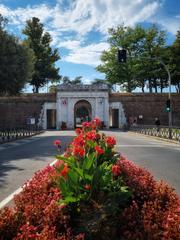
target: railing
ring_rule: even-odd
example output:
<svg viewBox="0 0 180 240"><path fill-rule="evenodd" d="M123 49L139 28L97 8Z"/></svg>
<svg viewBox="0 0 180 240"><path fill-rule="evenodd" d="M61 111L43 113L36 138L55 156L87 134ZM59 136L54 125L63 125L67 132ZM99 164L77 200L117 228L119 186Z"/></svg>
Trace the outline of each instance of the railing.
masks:
<svg viewBox="0 0 180 240"><path fill-rule="evenodd" d="M30 136L35 135L41 132L42 132L42 128L41 128L37 126L26 126L21 128L3 129L1 127L0 132L0 144L7 142L13 141L19 139L25 138Z"/></svg>
<svg viewBox="0 0 180 240"><path fill-rule="evenodd" d="M136 126L131 126L129 130L135 132L152 136L154 136L167 139L171 139L176 141L180 141L180 127L174 127L174 126L170 128L168 126L164 126L146 125L138 125Z"/></svg>

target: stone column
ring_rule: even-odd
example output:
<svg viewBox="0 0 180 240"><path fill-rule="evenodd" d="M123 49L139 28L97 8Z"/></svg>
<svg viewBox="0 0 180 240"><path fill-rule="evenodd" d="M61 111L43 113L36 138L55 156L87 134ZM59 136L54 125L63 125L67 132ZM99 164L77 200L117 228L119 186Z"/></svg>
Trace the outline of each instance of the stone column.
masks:
<svg viewBox="0 0 180 240"><path fill-rule="evenodd" d="M69 129L73 129L74 127L74 100L72 98L68 98L68 103L67 110L68 108L67 113L67 128Z"/></svg>
<svg viewBox="0 0 180 240"><path fill-rule="evenodd" d="M109 128L109 99L108 98L104 98L104 122L106 127Z"/></svg>
<svg viewBox="0 0 180 240"><path fill-rule="evenodd" d="M59 130L60 129L61 117L61 101L60 97L57 97L56 108L57 109L56 114L56 129Z"/></svg>

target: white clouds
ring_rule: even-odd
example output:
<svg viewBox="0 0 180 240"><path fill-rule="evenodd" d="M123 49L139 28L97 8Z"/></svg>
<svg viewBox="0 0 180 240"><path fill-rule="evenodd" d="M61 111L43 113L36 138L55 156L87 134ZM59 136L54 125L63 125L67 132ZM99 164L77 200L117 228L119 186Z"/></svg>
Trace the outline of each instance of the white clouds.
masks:
<svg viewBox="0 0 180 240"><path fill-rule="evenodd" d="M60 42L58 46L58 47L62 47L66 48L70 50L74 50L78 48L80 48L81 44L81 42L76 40L68 40L66 41Z"/></svg>
<svg viewBox="0 0 180 240"><path fill-rule="evenodd" d="M10 22L11 23L15 25L24 25L26 20L31 18L33 17L37 17L43 22L45 22L51 18L52 18L53 14L53 9L51 9L45 4L37 5L33 6L29 6L29 5L25 8L18 7L17 9L13 10L9 8L2 4L0 4L0 13L4 16L8 18Z"/></svg>
<svg viewBox="0 0 180 240"><path fill-rule="evenodd" d="M108 28L117 26L122 23L129 26L133 26L137 23L146 21L150 22L154 22L154 19L165 28L174 34L177 30L179 25L179 17L178 15L172 19L164 18L157 14L162 6L163 0L56 0L56 5L38 4L31 6L29 5L25 8L19 7L15 9L11 9L0 3L0 12L3 16L8 17L11 23L20 28L22 28L26 20L34 16L39 18L45 24L47 32L49 31L53 39L53 44L58 47L62 47L66 48L70 51L69 55L64 57L64 61L70 61L76 63L86 63L94 66L99 63L99 58L100 52L108 47L108 44L102 43L90 44L85 47L85 40L83 43L84 36L88 36L88 33L93 30L107 35ZM71 31L71 38L66 38Z"/></svg>
<svg viewBox="0 0 180 240"><path fill-rule="evenodd" d="M18 8L13 10L6 7L2 3L0 6L0 11L3 15L9 17L12 23L17 24L22 24L28 19L34 16L39 17L41 21L45 23L45 22L49 21L54 29L59 29L62 31L73 31L81 35L85 35L92 30L97 30L103 33L107 33L108 28L112 27L124 22L127 25L133 25L138 22L146 20L157 11L160 5L159 0L97 0L69 0L69 7L64 9L63 2L65 1L59 0L54 7L50 7L50 6L46 4L41 4L32 6L28 5L26 8Z"/></svg>
<svg viewBox="0 0 180 240"><path fill-rule="evenodd" d="M102 52L103 51L108 49L109 48L109 44L105 42L100 42L102 43L95 44L91 44L87 46L83 47L79 45L80 46L76 45L78 46L73 48L75 49L69 48L72 49L72 50L70 54L62 59L64 61L76 63L83 64L85 64L93 66L97 66L100 62L100 56ZM69 46L72 47L72 46L73 45Z"/></svg>
<svg viewBox="0 0 180 240"><path fill-rule="evenodd" d="M161 24L165 30L167 30L172 33L175 34L177 33L177 30L180 30L180 26L179 19L175 17L173 18L167 18L159 19L159 24Z"/></svg>

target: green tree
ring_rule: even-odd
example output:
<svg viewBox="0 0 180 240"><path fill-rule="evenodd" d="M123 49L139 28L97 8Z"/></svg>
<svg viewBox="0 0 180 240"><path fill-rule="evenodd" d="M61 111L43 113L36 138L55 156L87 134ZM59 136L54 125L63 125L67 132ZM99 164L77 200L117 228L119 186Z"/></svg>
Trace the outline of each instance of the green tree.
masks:
<svg viewBox="0 0 180 240"><path fill-rule="evenodd" d="M105 84L110 88L108 89L114 90L114 88L113 84L109 83L106 79L102 79L96 78L92 81L92 84L96 84L96 85L101 84Z"/></svg>
<svg viewBox="0 0 180 240"><path fill-rule="evenodd" d="M124 89L129 92L133 91L136 87L140 87L144 92L145 84L148 82L150 93L154 87L156 93L159 86L164 87L164 83L163 81L167 82L167 79L164 79L164 71L163 67L157 59L162 57L165 46L165 32L158 29L156 25L153 25L150 29L145 29L140 26L136 26L135 28L127 27L121 25L114 29L109 29L110 38L109 36L110 49L108 51L104 51L101 57L102 64L97 67L97 70L106 74L106 79L112 84L118 84ZM127 62L119 64L117 60L117 51L121 48L126 49L127 53Z"/></svg>
<svg viewBox="0 0 180 240"><path fill-rule="evenodd" d="M63 78L62 76L62 80L63 84L70 84L71 81L69 77L68 76L64 76Z"/></svg>
<svg viewBox="0 0 180 240"><path fill-rule="evenodd" d="M63 84L69 84L78 85L82 85L83 84L82 80L82 76L78 76L71 80L68 76L64 76L62 79Z"/></svg>
<svg viewBox="0 0 180 240"><path fill-rule="evenodd" d="M155 92L157 92L160 83L159 78L164 75L164 73L167 75L165 70L163 66L158 59L162 59L164 55L165 47L165 38L166 34L165 31L159 30L157 26L155 25L154 25L148 29L145 30L145 36L142 43L140 57L142 57L142 59L140 63L139 69L142 69L140 75L138 70L138 74L141 79L140 81L148 81L149 89L150 92L152 92L154 87ZM161 87L163 86L161 83ZM163 77L161 80L162 81Z"/></svg>
<svg viewBox="0 0 180 240"><path fill-rule="evenodd" d="M82 76L79 76L75 77L72 81L71 79L71 84L78 85L82 85L83 84L82 80Z"/></svg>
<svg viewBox="0 0 180 240"><path fill-rule="evenodd" d="M109 29L110 38L109 36L110 49L108 51L104 51L101 57L102 64L97 67L97 70L103 73L105 73L107 81L112 84L117 84L127 91L130 92L135 89L137 85L136 78L136 72L135 63L138 61L134 57L139 55L141 48L142 42L145 35L144 29L142 27L138 26L134 29L130 27L125 27L124 25L120 25L115 29ZM117 53L119 48L127 49L127 63L119 64L117 60Z"/></svg>
<svg viewBox="0 0 180 240"><path fill-rule="evenodd" d="M4 29L5 25L6 25L7 21L1 14L0 16L0 94L3 95L15 95L21 92L21 91L32 76L34 65L34 61L33 63L34 58L33 51L29 49L29 47L25 44L21 42L15 37L14 36L7 33Z"/></svg>
<svg viewBox="0 0 180 240"><path fill-rule="evenodd" d="M55 68L55 64L60 58L58 51L58 49L52 49L50 45L52 39L49 33L48 32L44 32L44 28L43 25L38 18L33 17L32 19L26 22L26 26L23 32L27 37L26 41L30 48L34 51L35 59L34 73L30 82L31 86L32 84L35 92L38 92L40 87L42 87L47 83L51 81L51 82L55 82L59 80L60 78L59 72L59 68Z"/></svg>
<svg viewBox="0 0 180 240"><path fill-rule="evenodd" d="M172 78L172 84L176 87L176 91L180 93L180 31L178 31L176 37L176 38L171 48L171 58L172 74L171 72Z"/></svg>

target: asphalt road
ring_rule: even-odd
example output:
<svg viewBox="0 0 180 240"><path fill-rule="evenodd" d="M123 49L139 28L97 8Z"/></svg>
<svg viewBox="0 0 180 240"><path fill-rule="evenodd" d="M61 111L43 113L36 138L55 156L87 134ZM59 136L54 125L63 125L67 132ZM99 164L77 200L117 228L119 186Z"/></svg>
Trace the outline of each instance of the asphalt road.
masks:
<svg viewBox="0 0 180 240"><path fill-rule="evenodd" d="M24 184L28 180L33 176L35 172L43 168L55 160L55 156L58 152L55 146L53 146L53 141L57 139L62 140L62 150L67 147L68 143L71 142L73 132L65 131L67 132L53 131L49 131L33 137L4 144L0 146L0 202Z"/></svg>
<svg viewBox="0 0 180 240"><path fill-rule="evenodd" d="M166 141L160 140L150 137L134 133L118 132L108 132L110 131L104 133L110 134L115 136L117 140L117 144L116 149L123 154L130 160L140 166L145 168L152 173L156 180L162 180L169 184L170 186L174 188L178 195L180 195L180 144L170 143Z"/></svg>
<svg viewBox="0 0 180 240"><path fill-rule="evenodd" d="M21 186L29 179L32 177L35 172L43 168L48 164L54 161L57 150L52 144L54 140L59 139L62 141L64 150L71 141L74 135L74 131L48 131L40 135L10 143L0 145L0 202ZM106 134L115 136L117 140L117 150L126 155L129 160L131 160L140 166L147 168L158 180L162 179L172 186L179 195L180 193L180 179L179 175L180 171L180 145L157 140L152 138L132 133L128 133L117 131L104 131Z"/></svg>

